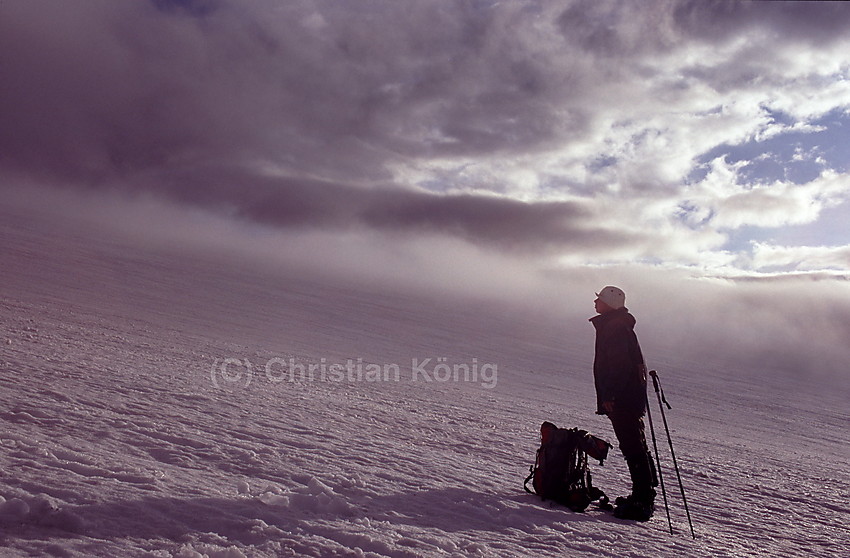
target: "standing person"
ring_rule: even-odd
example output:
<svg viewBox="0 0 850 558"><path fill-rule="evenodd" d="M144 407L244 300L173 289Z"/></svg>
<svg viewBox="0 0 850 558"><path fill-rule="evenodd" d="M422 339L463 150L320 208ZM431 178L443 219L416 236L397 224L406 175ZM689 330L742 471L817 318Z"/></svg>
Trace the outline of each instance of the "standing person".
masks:
<svg viewBox="0 0 850 558"><path fill-rule="evenodd" d="M608 415L628 466L632 483L632 491L629 496L617 498L614 513L619 518L641 521L649 521L654 511L655 487L657 483L654 466L647 447L643 417L646 412L646 368L639 343L634 328L636 321L625 306L625 292L614 286L606 286L598 293L594 302L597 315L590 319L596 331L595 354L593 369L597 398L597 414Z"/></svg>

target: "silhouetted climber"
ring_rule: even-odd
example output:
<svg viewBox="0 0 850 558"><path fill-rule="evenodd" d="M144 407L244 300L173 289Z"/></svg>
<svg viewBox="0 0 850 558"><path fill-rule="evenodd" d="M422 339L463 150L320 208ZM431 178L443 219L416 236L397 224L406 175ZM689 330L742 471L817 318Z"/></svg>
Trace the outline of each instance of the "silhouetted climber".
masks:
<svg viewBox="0 0 850 558"><path fill-rule="evenodd" d="M617 287L607 285L596 295L595 308L599 315L589 319L596 330L595 354L593 368L597 399L597 414L607 415L611 422L622 453L627 461L632 482L632 492L629 496L617 498L614 513L616 517L640 521L649 521L654 511L655 487L657 483L654 465L647 448L643 418L646 411L646 367L634 328L636 321L625 306L625 293Z"/></svg>

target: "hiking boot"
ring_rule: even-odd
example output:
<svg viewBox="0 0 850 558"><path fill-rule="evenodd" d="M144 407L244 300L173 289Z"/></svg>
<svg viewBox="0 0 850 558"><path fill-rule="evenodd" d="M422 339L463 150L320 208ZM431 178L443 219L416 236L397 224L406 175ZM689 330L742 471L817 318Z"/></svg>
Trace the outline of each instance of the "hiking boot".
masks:
<svg viewBox="0 0 850 558"><path fill-rule="evenodd" d="M617 498L617 507L614 508L614 517L621 519L628 519L634 521L649 521L655 509L655 504L650 500L638 499L630 496L625 498Z"/></svg>
<svg viewBox="0 0 850 558"><path fill-rule="evenodd" d="M632 493L627 496L623 497L616 497L614 504L618 506L636 501L642 501L646 503L654 504L655 491L650 489L644 493L640 494Z"/></svg>
<svg viewBox="0 0 850 558"><path fill-rule="evenodd" d="M615 502L616 506L614 510L614 516L623 519L646 522L651 518L654 512L654 503L655 491L651 490L643 494L636 495L634 493L626 497L618 497Z"/></svg>
<svg viewBox="0 0 850 558"><path fill-rule="evenodd" d="M654 505L632 500L629 500L615 508L613 513L615 517L622 519L644 522L649 520L652 516L654 511Z"/></svg>

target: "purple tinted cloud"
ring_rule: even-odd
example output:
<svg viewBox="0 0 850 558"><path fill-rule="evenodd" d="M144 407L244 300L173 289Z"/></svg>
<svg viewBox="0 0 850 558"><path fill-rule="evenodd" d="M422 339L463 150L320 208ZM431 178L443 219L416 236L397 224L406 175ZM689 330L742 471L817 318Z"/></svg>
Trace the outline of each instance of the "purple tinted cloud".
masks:
<svg viewBox="0 0 850 558"><path fill-rule="evenodd" d="M348 227L355 226L457 234L467 239L502 244L571 244L589 236L570 221L583 214L573 203L533 204L468 195L441 196L388 186L387 163L394 160L531 150L559 134L549 117L547 70L528 53L495 34L499 29L487 9L468 5L448 7L430 3L414 7L385 3L352 11L330 3L241 3L186 1L94 2L72 7L62 2L4 3L0 44L6 84L0 94L3 125L0 135L3 168L59 179L70 187L124 183L188 204L231 210L241 217L276 226ZM248 171L256 161L273 163L286 178L273 179ZM573 134L582 127L577 115Z"/></svg>
<svg viewBox="0 0 850 558"><path fill-rule="evenodd" d="M590 214L581 204L564 202L527 203L507 198L466 194L444 195L389 186L358 188L326 181L264 176L235 167L212 165L205 168L196 167L148 177L149 182L142 187L184 204L215 209L251 221L281 228L348 230L367 228L409 234L419 233L452 235L477 243L492 245L509 250L547 250L581 245L585 247L613 242L628 243L628 238L613 231L602 231L588 225Z"/></svg>
<svg viewBox="0 0 850 558"><path fill-rule="evenodd" d="M419 192L410 184L397 184L392 167L476 157L495 160L575 145L592 136L606 80L635 65L644 54L675 51L683 40L719 40L757 28L798 40L829 41L845 30L848 12L831 5L786 3L679 2L629 6L618 2L572 2L557 13L536 3L436 2L348 2L185 0L64 2L12 0L0 3L0 169L48 178L73 187L127 188L154 192L181 203L233 212L242 218L282 227L325 227L440 232L503 247L598 246L627 243L627 235L588 225L591 215L576 203L530 203L468 194L448 196ZM552 20L558 34L544 38L537 23ZM703 80L729 80L706 70ZM497 183L481 185L485 190L502 191Z"/></svg>

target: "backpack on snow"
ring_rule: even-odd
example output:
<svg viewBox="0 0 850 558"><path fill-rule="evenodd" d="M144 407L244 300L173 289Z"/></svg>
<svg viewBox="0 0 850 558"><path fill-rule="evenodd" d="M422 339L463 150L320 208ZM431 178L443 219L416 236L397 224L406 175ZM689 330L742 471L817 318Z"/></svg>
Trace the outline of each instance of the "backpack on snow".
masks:
<svg viewBox="0 0 850 558"><path fill-rule="evenodd" d="M607 457L608 451L612 446L607 442L589 434L585 430L560 428L547 421L540 426L541 444L537 451L535 463L530 469L530 473L523 484L526 492L538 494L542 499L557 502L576 512L583 512L591 502L598 500L600 507L606 508L610 507L607 497L601 489L592 486L592 479L587 464L587 456L598 460L601 466ZM531 480L533 491L527 487Z"/></svg>

